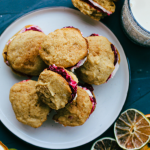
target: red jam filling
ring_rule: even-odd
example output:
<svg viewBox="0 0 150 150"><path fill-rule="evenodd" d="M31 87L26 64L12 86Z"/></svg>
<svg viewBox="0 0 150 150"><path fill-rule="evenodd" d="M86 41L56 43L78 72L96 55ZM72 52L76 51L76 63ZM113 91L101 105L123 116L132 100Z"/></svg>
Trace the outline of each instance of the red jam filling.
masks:
<svg viewBox="0 0 150 150"><path fill-rule="evenodd" d="M72 102L75 97L77 93L77 84L65 70L64 68L55 66L56 65L50 65L48 69L46 70L50 70L55 72L59 74L65 79L66 79L67 83L68 82L72 92L71 96L72 94L72 96L71 100L68 102Z"/></svg>
<svg viewBox="0 0 150 150"><path fill-rule="evenodd" d="M99 34L96 34L94 33L89 36L99 36Z"/></svg>
<svg viewBox="0 0 150 150"><path fill-rule="evenodd" d="M31 30L40 32L44 32L42 30L35 26L31 26L22 30L24 31L22 32L30 31Z"/></svg>
<svg viewBox="0 0 150 150"><path fill-rule="evenodd" d="M93 89L92 85L85 83L83 84L79 83L79 87L80 85L84 90L84 88L88 90L93 94L94 88ZM93 96L89 96L92 103L93 104L92 109L90 114L92 114L95 108L97 103L95 97Z"/></svg>
<svg viewBox="0 0 150 150"><path fill-rule="evenodd" d="M26 79L28 80L24 80L19 83L23 83L29 81L31 79Z"/></svg>
<svg viewBox="0 0 150 150"><path fill-rule="evenodd" d="M7 66L10 66L9 62L7 61L5 62Z"/></svg>
<svg viewBox="0 0 150 150"><path fill-rule="evenodd" d="M117 50L113 44L111 44L111 48L114 53L115 60L114 61L114 66L117 64L118 60L118 55ZM112 74L111 74L107 80L106 82L111 78Z"/></svg>
<svg viewBox="0 0 150 150"><path fill-rule="evenodd" d="M66 28L75 28L72 26L65 26L67 27L63 27Z"/></svg>
<svg viewBox="0 0 150 150"><path fill-rule="evenodd" d="M118 61L118 54L116 49L114 45L112 43L111 46L112 50L114 53L115 58L114 65L116 65Z"/></svg>
<svg viewBox="0 0 150 150"><path fill-rule="evenodd" d="M96 6L88 0L81 0L85 2L92 7L98 11L106 14L109 16L110 14L106 12L103 11L103 10Z"/></svg>

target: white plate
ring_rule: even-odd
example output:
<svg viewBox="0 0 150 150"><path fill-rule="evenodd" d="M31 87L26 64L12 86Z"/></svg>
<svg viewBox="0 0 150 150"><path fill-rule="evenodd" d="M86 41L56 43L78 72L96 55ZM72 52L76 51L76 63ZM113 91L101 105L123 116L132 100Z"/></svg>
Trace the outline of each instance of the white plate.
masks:
<svg viewBox="0 0 150 150"><path fill-rule="evenodd" d="M129 75L127 61L123 49L114 34L103 24L99 22L95 21L84 15L78 11L73 9L62 7L58 7L54 8L48 8L39 10L28 14L20 18L9 26L2 35L0 39L0 47L1 53L8 39L15 34L19 30L26 25L30 24L34 24L40 26L44 31L47 34L57 29L67 26L73 26L80 29L83 33L84 36L88 36L92 33L97 33L106 37L116 46L120 53L121 57L121 62L119 70L114 78L107 83L99 86L94 86L95 90L95 94L97 99L97 108L84 125L77 127L63 127L62 125L54 123L52 119L52 114L49 116L47 121L39 128L35 129L28 126L20 123L16 119L9 100L9 91L12 85L24 79L13 74L10 69L3 61L2 55L0 53L0 96L1 94L0 103L0 117L3 124L12 132L20 138L27 142L40 147L46 148L59 149L63 149L75 147L89 142L100 135L109 128L112 123L114 122L121 110L125 102L127 94L129 82Z"/></svg>

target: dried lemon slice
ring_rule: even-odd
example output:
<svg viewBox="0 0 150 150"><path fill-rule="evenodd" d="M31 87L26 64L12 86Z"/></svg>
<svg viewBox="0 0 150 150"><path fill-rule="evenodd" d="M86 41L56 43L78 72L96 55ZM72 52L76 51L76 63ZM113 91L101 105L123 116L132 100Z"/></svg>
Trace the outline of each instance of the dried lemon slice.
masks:
<svg viewBox="0 0 150 150"><path fill-rule="evenodd" d="M96 141L93 145L91 149L92 150L122 150L118 145L115 139L107 137L105 138L103 138Z"/></svg>
<svg viewBox="0 0 150 150"><path fill-rule="evenodd" d="M146 116L145 115L139 111L135 109L128 109L120 115L120 116L116 122L114 126L114 131L116 139L117 142L120 147L124 149L140 149L145 145L147 144L150 138L150 123Z"/></svg>

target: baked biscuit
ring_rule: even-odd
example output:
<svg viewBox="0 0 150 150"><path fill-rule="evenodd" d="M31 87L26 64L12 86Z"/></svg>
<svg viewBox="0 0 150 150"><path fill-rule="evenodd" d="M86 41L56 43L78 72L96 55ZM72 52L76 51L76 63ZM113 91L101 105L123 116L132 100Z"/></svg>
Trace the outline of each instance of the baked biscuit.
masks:
<svg viewBox="0 0 150 150"><path fill-rule="evenodd" d="M47 66L44 62L40 57L39 52L40 47L41 49L41 44L46 36L39 27L30 25L25 27L12 37L7 43L3 51L4 62L10 67L11 67L12 71L17 74L23 76L38 76Z"/></svg>
<svg viewBox="0 0 150 150"><path fill-rule="evenodd" d="M115 12L115 7L116 7L114 3L114 1L117 1L115 0L72 0L73 5L77 8L83 13L86 15L90 16L93 19L98 21L106 16L108 16Z"/></svg>
<svg viewBox="0 0 150 150"><path fill-rule="evenodd" d="M81 66L78 70L77 68L77 73L81 79L82 80L86 83L91 84L99 85L104 83L114 76L118 69L120 61L120 56L114 45L110 42L109 43L108 39L102 36L98 36L95 34L91 34L93 35L86 38L88 40L89 44L89 53L86 61L83 66Z"/></svg>
<svg viewBox="0 0 150 150"><path fill-rule="evenodd" d="M78 80L74 74L68 71L67 71L62 67L58 67L54 65L50 66L49 67L49 68L44 70L40 75L37 84L36 82L36 87L37 93L41 100L51 108L57 110L65 107L65 105L69 102L71 102L76 98L77 94L77 84Z"/></svg>
<svg viewBox="0 0 150 150"><path fill-rule="evenodd" d="M86 57L88 53L88 45L86 40L82 35L82 34L79 29L78 29L71 27L66 27L64 28L55 30L54 32L49 33L49 35L47 35L43 43L42 42L42 47L39 52L41 57L47 65L51 65L55 64L57 66L61 66L65 68L71 67L77 64L78 62Z"/></svg>
<svg viewBox="0 0 150 150"><path fill-rule="evenodd" d="M84 88L78 86L77 91L77 96L76 100L71 103L68 103L65 108L58 110L56 115L54 115L53 119L57 122L65 126L79 126L84 124L89 117L90 115L94 110L96 106L96 102L95 98L90 90L84 87Z"/></svg>
<svg viewBox="0 0 150 150"><path fill-rule="evenodd" d="M16 116L17 120L24 124L28 125L32 127L37 128L41 126L47 119L47 115L49 114L50 110L50 108L39 99L36 93L36 91L35 87L36 81L29 80L25 80L21 82L15 84L11 87L10 92L9 98Z"/></svg>

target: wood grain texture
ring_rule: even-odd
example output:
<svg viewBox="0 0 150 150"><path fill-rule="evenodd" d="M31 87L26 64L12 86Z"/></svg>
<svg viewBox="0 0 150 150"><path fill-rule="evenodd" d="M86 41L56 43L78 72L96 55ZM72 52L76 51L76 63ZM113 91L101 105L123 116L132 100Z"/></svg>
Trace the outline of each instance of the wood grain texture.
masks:
<svg viewBox="0 0 150 150"><path fill-rule="evenodd" d="M115 13L109 17L107 17L103 20L102 21L105 25L109 27L116 36L122 45L125 51L125 53L129 60L131 69L131 82L129 90L127 99L122 111L129 108L133 108L138 109L144 113L146 114L150 113L150 108L149 110L150 102L150 69L149 65L150 61L150 49L141 47L134 44L126 37L121 28L121 24L120 20L121 14L121 10L124 0L120 0L117 4L117 8ZM71 0L12 0L0 0L0 34L15 20L19 17L29 12L37 9L46 7L63 6L67 7L74 8L71 2ZM14 135L0 122L0 140L10 148L16 148L19 150L35 150L33 149L40 150L44 150L44 149L33 146L23 141ZM90 150L91 146L92 146L93 142L102 137L114 137L113 130L113 124L105 133L96 139L89 143L79 147L71 149L72 150Z"/></svg>

